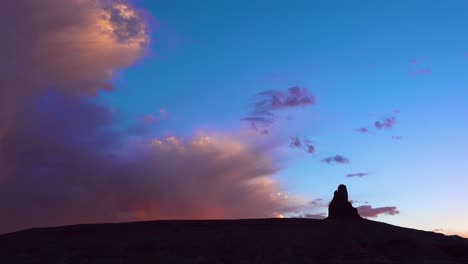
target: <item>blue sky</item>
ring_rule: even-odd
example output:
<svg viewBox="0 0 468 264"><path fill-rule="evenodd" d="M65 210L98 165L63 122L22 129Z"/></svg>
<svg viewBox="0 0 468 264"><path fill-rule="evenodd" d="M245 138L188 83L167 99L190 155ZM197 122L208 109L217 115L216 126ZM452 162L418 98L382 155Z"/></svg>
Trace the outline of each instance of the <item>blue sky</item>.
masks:
<svg viewBox="0 0 468 264"><path fill-rule="evenodd" d="M289 136L312 139L316 143L317 153L312 155L291 148L277 177L287 186L287 192L311 198L330 199L334 189L341 183L348 185L351 199L371 202L372 206L397 206L401 214L392 216L379 216L378 220L400 225L430 230L443 228L447 232L468 233L468 193L468 167L465 163L468 146L468 108L466 101L468 92L468 36L466 32L468 3L463 1L180 1L138 1L139 6L149 11L155 20L150 56L122 72L115 81L117 89L114 93L103 93L100 99L115 107L129 120L166 108L168 117L157 130L159 134L187 135L200 128L226 129L246 126L239 120L248 115L250 102L256 93L269 89L284 90L294 85L306 87L317 97L317 106L292 110L293 120L283 122L280 137L287 147ZM373 135L356 133L356 129L363 126L372 127L374 122L392 115L398 109L397 124L389 131L378 131ZM320 162L323 157L336 154L346 155L351 163L331 166ZM362 178L345 178L346 173L371 172ZM391 136L402 136L404 140L392 140Z"/></svg>

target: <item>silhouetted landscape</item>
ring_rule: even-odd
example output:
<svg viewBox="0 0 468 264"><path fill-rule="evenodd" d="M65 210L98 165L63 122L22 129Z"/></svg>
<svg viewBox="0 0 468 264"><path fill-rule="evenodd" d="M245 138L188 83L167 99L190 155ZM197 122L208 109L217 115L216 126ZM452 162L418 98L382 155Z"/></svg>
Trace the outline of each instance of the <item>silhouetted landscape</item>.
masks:
<svg viewBox="0 0 468 264"><path fill-rule="evenodd" d="M64 227L32 229L0 236L0 263L10 264L31 263L150 263L468 263L468 240L457 236L446 236L442 234L399 227L368 220L353 221L302 219L248 219L242 220L157 221L114 224L77 225Z"/></svg>
<svg viewBox="0 0 468 264"><path fill-rule="evenodd" d="M156 221L110 224L76 225L63 227L30 229L0 236L0 262L9 264L26 263L188 263L468 263L468 239L395 226L360 218L356 210L348 200L347 186L340 185L335 193L329 208L329 217L323 220L313 219L260 219L169 221Z"/></svg>

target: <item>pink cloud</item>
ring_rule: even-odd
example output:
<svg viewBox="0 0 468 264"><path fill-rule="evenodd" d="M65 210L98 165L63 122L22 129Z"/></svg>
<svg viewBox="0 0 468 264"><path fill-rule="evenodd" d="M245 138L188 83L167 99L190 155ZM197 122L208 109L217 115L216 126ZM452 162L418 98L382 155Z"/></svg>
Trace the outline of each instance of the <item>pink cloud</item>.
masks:
<svg viewBox="0 0 468 264"><path fill-rule="evenodd" d="M149 124L153 124L166 119L168 115L166 110L164 109L160 109L159 111L159 115L156 116L151 114L148 114L141 117L141 121L144 123Z"/></svg>
<svg viewBox="0 0 468 264"><path fill-rule="evenodd" d="M10 120L17 109L22 109L22 104L41 96L48 91L64 92L71 95L88 96L96 96L101 91L114 90L112 81L119 71L135 63L147 54L150 41L149 19L145 12L132 6L128 0L113 1L101 0L43 0L39 1L23 0L3 2L0 11L0 54L1 61L0 68L0 126L0 139L8 128Z"/></svg>
<svg viewBox="0 0 468 264"><path fill-rule="evenodd" d="M363 217L368 218L372 218L377 217L382 214L392 215L396 215L400 213L398 212L397 207L391 206L393 207L380 207L374 208L370 205L365 205L357 207L359 214Z"/></svg>

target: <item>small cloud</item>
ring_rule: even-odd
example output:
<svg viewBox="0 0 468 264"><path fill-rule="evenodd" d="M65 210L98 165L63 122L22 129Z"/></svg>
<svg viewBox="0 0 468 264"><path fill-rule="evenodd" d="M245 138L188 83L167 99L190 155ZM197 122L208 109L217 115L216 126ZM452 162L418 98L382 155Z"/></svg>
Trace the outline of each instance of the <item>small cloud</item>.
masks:
<svg viewBox="0 0 468 264"><path fill-rule="evenodd" d="M369 133L369 129L364 127L360 128L359 127L356 131L363 134Z"/></svg>
<svg viewBox="0 0 468 264"><path fill-rule="evenodd" d="M321 161L329 164L337 163L341 164L345 164L349 163L349 159L341 155L337 155L329 157L327 157Z"/></svg>
<svg viewBox="0 0 468 264"><path fill-rule="evenodd" d="M300 139L297 137L291 137L290 147L295 148L300 148L302 147L302 143Z"/></svg>
<svg viewBox="0 0 468 264"><path fill-rule="evenodd" d="M317 102L315 96L311 95L308 89L297 86L292 86L286 91L279 91L273 90L269 91L265 91L257 94L257 97L262 98L260 101L255 104L255 111L257 112L277 110L288 108L292 108L296 107L313 105Z"/></svg>
<svg viewBox="0 0 468 264"><path fill-rule="evenodd" d="M395 206L387 207L380 207L374 208L370 205L365 205L357 207L359 213L362 217L369 218L373 218L378 216L382 214L391 215L395 215L399 214L399 212Z"/></svg>
<svg viewBox="0 0 468 264"><path fill-rule="evenodd" d="M307 151L310 155L311 154L315 153L316 148L315 150L315 148L312 144L308 143L306 143Z"/></svg>
<svg viewBox="0 0 468 264"><path fill-rule="evenodd" d="M431 231L436 232L444 232L445 230L441 228L436 228L438 229L434 229Z"/></svg>
<svg viewBox="0 0 468 264"><path fill-rule="evenodd" d="M324 207L324 208L328 207L328 203L326 202L321 198L316 198L318 199L315 199L309 202L309 204L313 207Z"/></svg>
<svg viewBox="0 0 468 264"><path fill-rule="evenodd" d="M392 140L403 140L403 136L392 136Z"/></svg>
<svg viewBox="0 0 468 264"><path fill-rule="evenodd" d="M141 121L148 124L155 123L157 120L155 116L151 114L146 114L148 115L145 115L141 117Z"/></svg>
<svg viewBox="0 0 468 264"><path fill-rule="evenodd" d="M359 172L361 173L354 173L348 174L345 176L349 178L354 177L363 177L369 175L369 173L365 173Z"/></svg>
<svg viewBox="0 0 468 264"><path fill-rule="evenodd" d="M159 115L156 116L152 114L148 114L141 117L140 119L143 123L148 124L153 124L166 119L168 115L167 111L164 109L160 109L159 111Z"/></svg>
<svg viewBox="0 0 468 264"><path fill-rule="evenodd" d="M376 121L374 124L375 128L379 129L377 130L386 129L390 129L395 125L396 121L396 117L394 116L391 117L386 119L382 121Z"/></svg>

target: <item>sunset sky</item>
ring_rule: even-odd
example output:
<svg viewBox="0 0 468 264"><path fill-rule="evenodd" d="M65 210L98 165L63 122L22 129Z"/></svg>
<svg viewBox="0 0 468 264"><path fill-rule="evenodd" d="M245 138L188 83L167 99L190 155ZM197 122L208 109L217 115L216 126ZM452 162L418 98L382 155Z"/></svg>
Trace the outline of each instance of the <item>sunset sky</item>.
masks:
<svg viewBox="0 0 468 264"><path fill-rule="evenodd" d="M88 0L16 0L6 2L0 11L0 210L0 233L39 226L163 219L249 218L254 217L326 217L328 203L339 184L347 184L350 198L363 216L396 225L468 237L468 103L468 35L466 31L468 1L223 1L142 0L128 1Z"/></svg>

